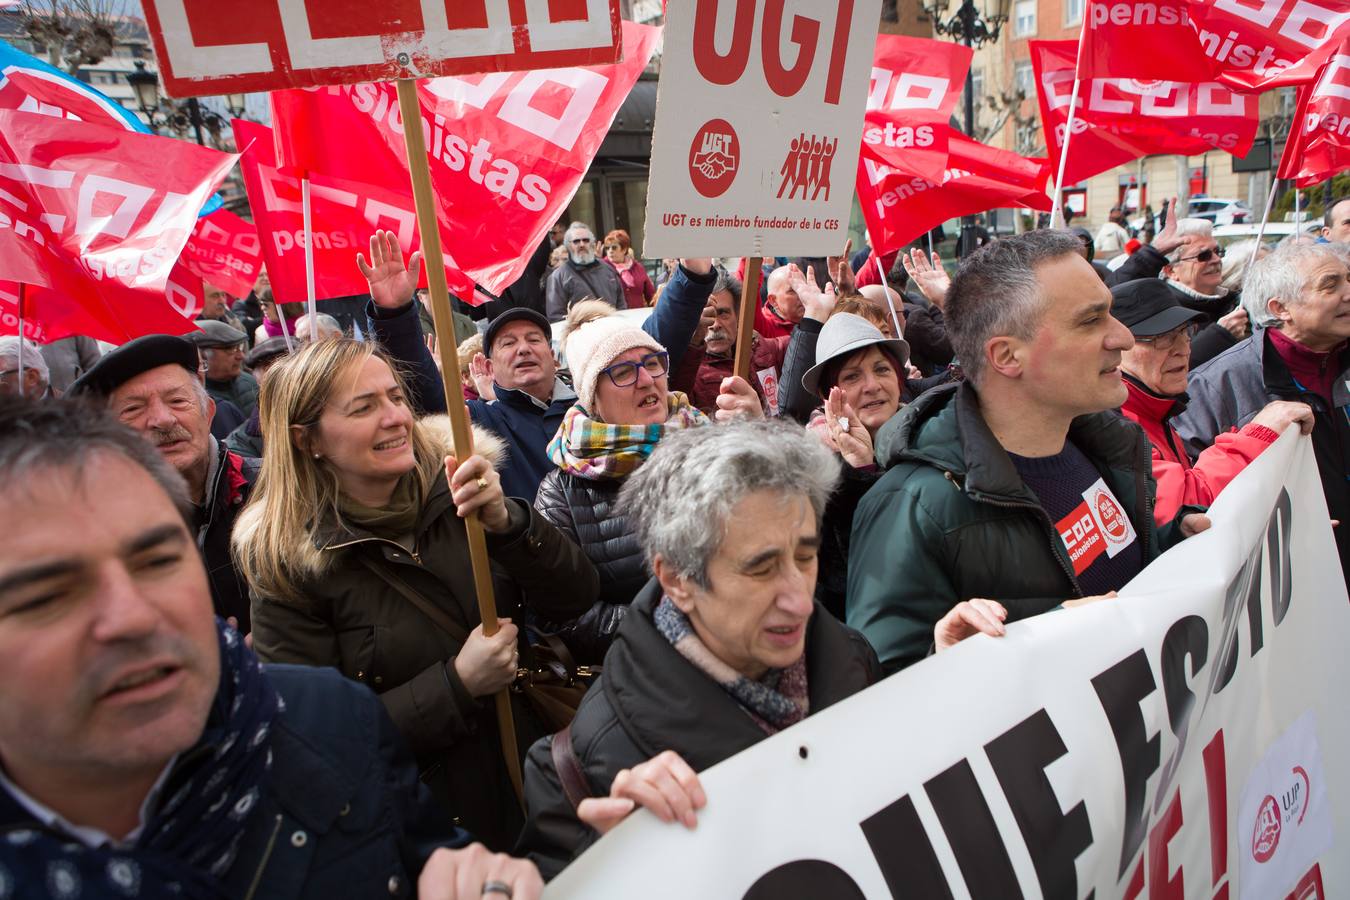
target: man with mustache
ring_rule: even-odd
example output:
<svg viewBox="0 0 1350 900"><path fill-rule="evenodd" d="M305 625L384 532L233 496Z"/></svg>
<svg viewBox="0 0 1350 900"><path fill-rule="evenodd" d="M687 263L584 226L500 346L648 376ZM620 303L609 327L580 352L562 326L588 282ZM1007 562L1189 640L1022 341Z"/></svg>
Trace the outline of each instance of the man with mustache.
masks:
<svg viewBox="0 0 1350 900"><path fill-rule="evenodd" d="M1112 595L1158 555L1165 543L1150 514L1154 492L1147 439L1140 427L1113 412L1127 399L1119 364L1134 342L1129 329L1110 315L1112 295L1080 252L1079 239L1065 232L1042 230L993 242L968 257L952 282L946 305L948 329L967 381L927 391L883 426L875 438L876 459L887 471L859 504L852 524L846 618L870 640L886 670L896 671L975 633L1003 634L1003 623ZM1167 539L1208 528L1208 518L1193 513L1168 528Z"/></svg>
<svg viewBox="0 0 1350 900"><path fill-rule="evenodd" d="M534 865L463 845L466 836L425 802L412 759L375 694L329 669L260 665L238 633L212 617L207 580L188 528L191 506L183 480L162 457L104 412L82 404L0 399L0 505L25 509L24 526L0 545L0 833L0 895L30 898L303 898L411 896L449 900L495 896L537 900L542 886Z"/></svg>
<svg viewBox="0 0 1350 900"><path fill-rule="evenodd" d="M547 317L550 322L561 321L574 303L587 298L601 299L618 309L626 308L622 283L616 270L599 259L595 252L594 233L582 223L573 223L564 236L569 258L549 275L546 291L546 305Z"/></svg>
<svg viewBox="0 0 1350 900"><path fill-rule="evenodd" d="M671 382L673 388L687 393L692 403L706 414L711 415L717 410L716 400L723 381L733 375L742 288L740 280L719 266L716 280L705 313L711 312L712 322L700 342L696 336ZM791 334L767 339L752 331L751 374L749 381L763 404L767 398L770 415L777 415L777 391Z"/></svg>
<svg viewBox="0 0 1350 900"><path fill-rule="evenodd" d="M249 597L246 585L235 570L229 549L229 537L236 515L246 502L260 467L260 460L244 458L226 449L223 442L210 435L216 403L207 392L200 375L197 348L183 337L152 335L135 339L103 356L98 363L72 385L70 394L91 396L104 402L115 417L150 441L186 481L192 506L193 535L205 563L216 614L234 620L243 634L249 633Z"/></svg>

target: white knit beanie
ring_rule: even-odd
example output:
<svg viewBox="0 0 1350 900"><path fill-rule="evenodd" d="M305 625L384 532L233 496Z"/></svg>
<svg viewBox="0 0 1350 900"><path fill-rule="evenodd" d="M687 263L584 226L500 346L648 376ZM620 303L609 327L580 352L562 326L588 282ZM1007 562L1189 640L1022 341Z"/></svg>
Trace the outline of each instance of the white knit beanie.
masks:
<svg viewBox="0 0 1350 900"><path fill-rule="evenodd" d="M600 372L611 364L617 356L634 348L646 348L657 352L666 350L656 339L624 317L610 314L588 322L569 334L566 340L565 353L573 379L573 387L582 406L593 415L595 391Z"/></svg>

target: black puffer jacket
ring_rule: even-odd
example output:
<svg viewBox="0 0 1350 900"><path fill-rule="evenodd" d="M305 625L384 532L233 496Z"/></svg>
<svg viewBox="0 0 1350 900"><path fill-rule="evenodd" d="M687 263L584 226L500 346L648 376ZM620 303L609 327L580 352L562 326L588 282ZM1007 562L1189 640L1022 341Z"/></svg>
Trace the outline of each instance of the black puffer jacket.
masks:
<svg viewBox="0 0 1350 900"><path fill-rule="evenodd" d="M649 578L641 549L627 517L614 511L624 481L612 479L588 479L554 468L542 481L534 505L541 516L580 547L599 575L600 588L596 607L560 634L580 662L597 662L603 657L627 607Z"/></svg>
<svg viewBox="0 0 1350 900"><path fill-rule="evenodd" d="M654 579L641 591L604 660L604 675L583 700L571 727L572 747L593 796L606 796L618 771L641 763L668 749L677 753L698 773L760 742L766 735L722 687L680 655L655 628L652 616L663 593ZM551 878L598 838L596 833L578 820L562 789L551 760L551 737L539 740L530 750L525 768L525 793L529 819L516 849L534 860L546 878ZM818 605L807 627L806 654L810 716L863 690L879 680L881 671L873 650L859 633L842 625Z"/></svg>

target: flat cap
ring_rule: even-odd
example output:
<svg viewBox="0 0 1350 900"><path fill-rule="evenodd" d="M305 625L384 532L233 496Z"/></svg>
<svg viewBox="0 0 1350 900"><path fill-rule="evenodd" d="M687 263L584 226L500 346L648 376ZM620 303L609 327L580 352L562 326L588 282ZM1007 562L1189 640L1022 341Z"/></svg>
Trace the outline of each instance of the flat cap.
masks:
<svg viewBox="0 0 1350 900"><path fill-rule="evenodd" d="M200 330L195 332L190 332L183 336L199 348L211 348L232 347L245 342L247 338L245 333L221 321L210 319L197 319L195 323Z"/></svg>
<svg viewBox="0 0 1350 900"><path fill-rule="evenodd" d="M261 365L266 365L277 358L285 355L289 352L285 338L281 335L267 339L258 343L245 355L245 363L251 370Z"/></svg>
<svg viewBox="0 0 1350 900"><path fill-rule="evenodd" d="M179 365L195 376L199 367L198 349L184 337L156 334L137 338L109 352L71 385L68 394L106 397L127 381L147 371L166 365Z"/></svg>

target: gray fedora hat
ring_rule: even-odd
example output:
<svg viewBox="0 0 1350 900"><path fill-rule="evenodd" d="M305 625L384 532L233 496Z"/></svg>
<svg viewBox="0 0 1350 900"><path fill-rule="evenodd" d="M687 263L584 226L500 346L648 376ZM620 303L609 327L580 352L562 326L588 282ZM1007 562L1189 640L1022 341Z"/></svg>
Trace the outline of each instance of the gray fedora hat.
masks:
<svg viewBox="0 0 1350 900"><path fill-rule="evenodd" d="M818 396L819 382L829 364L835 360L841 360L870 346L877 345L893 354L902 366L909 361L910 349L905 340L898 338L889 339L874 325L860 316L849 313L836 313L829 318L818 335L816 346L816 364L802 376L802 387L811 394ZM903 384L903 371L899 375Z"/></svg>

